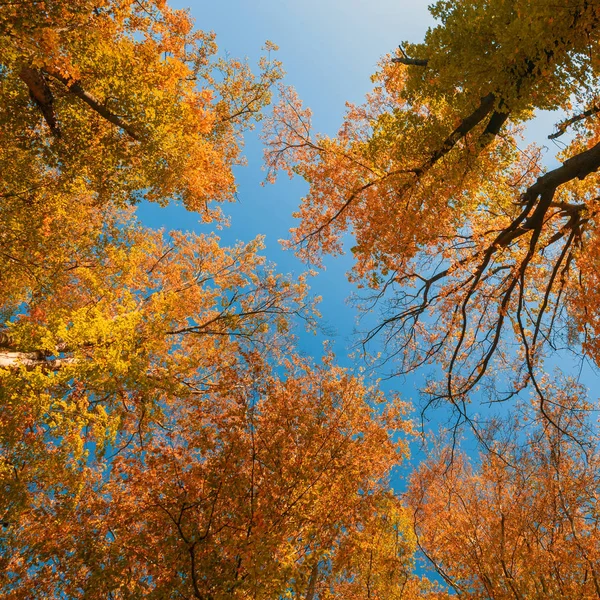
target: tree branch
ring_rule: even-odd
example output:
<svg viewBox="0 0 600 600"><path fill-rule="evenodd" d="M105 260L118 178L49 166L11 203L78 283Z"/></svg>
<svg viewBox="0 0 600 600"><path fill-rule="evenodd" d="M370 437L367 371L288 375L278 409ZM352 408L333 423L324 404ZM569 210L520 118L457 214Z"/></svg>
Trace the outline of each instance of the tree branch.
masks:
<svg viewBox="0 0 600 600"><path fill-rule="evenodd" d="M314 600L315 596L316 589L316 585L318 574L318 561L313 565L309 579L306 597L305 600Z"/></svg>
<svg viewBox="0 0 600 600"><path fill-rule="evenodd" d="M58 358L52 359L46 358L38 352L0 352L0 368L11 369L17 369L22 366L27 370L32 370L37 367L41 367L43 371L57 371L64 367L75 363L77 359L71 358Z"/></svg>
<svg viewBox="0 0 600 600"><path fill-rule="evenodd" d="M412 66L428 67L428 59L421 59L405 57L393 57L391 62Z"/></svg>
<svg viewBox="0 0 600 600"><path fill-rule="evenodd" d="M422 174L429 170L435 163L453 149L457 142L460 140L481 122L491 111L494 105L495 97L494 93L488 93L485 97L481 98L479 106L468 116L464 118L455 130L446 138L442 144L418 170ZM492 119L497 114L505 114L503 113L494 113Z"/></svg>
<svg viewBox="0 0 600 600"><path fill-rule="evenodd" d="M43 74L40 70L26 67L23 67L19 73L19 77L27 86L29 90L31 98L40 109L45 120L54 136L60 138L61 134L54 108L54 98L47 81Z"/></svg>
<svg viewBox="0 0 600 600"><path fill-rule="evenodd" d="M585 119L599 112L600 112L600 106L596 105L585 111L568 119L556 125L558 131L552 134L548 135L548 139L552 140L557 138L563 135L570 126L575 123Z"/></svg>
<svg viewBox="0 0 600 600"><path fill-rule="evenodd" d="M79 82L52 70L45 70L49 75L61 83L73 94L79 98L108 121L112 123L127 133L134 140L139 140L139 136L130 125L121 118L110 111L97 99L83 88Z"/></svg>
<svg viewBox="0 0 600 600"><path fill-rule="evenodd" d="M403 56L399 57L392 58L392 62L397 63L413 66L417 66L426 67L428 64L428 59L421 59L409 58L401 44L400 43L398 47Z"/></svg>

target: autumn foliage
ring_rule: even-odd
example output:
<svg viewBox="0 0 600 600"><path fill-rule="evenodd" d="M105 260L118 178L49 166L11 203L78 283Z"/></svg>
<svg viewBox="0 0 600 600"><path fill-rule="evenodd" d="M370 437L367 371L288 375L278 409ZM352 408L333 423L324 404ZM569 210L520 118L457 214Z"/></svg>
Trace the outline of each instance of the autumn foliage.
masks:
<svg viewBox="0 0 600 600"><path fill-rule="evenodd" d="M355 600L600 598L599 467L596 405L575 377L549 373L548 361L567 351L600 366L600 238L598 234L599 103L598 4L587 0L480 0L438 1L431 9L438 22L421 44L402 44L396 54L384 57L364 105L350 106L337 137L316 135L298 95L280 83L284 73L270 42L254 72L246 61L218 57L214 34L197 30L187 12L172 9L162 0L39 0L0 3L0 593L5 598L143 598ZM406 474L409 443L419 434L398 394L384 394L363 374L340 368L328 348L320 361L304 357L295 349L298 326L314 331L319 319L305 276L283 276L264 258L263 238L225 248L216 234L152 231L135 218L140 201L181 203L208 223L226 224L220 203L235 199L234 166L243 164L243 135L264 118L267 178L273 181L280 170L303 176L310 186L287 245L317 267L326 253L341 254L350 238L354 265L349 275L369 305L382 307L381 321L361 340L366 351L383 338L382 361L404 375L430 367L435 372L423 389L424 409L441 409L451 426L422 447L423 461ZM546 167L540 146L523 147L518 136L539 109L560 111L552 137L567 139L557 163ZM400 495L389 483L405 476ZM484 402L503 407L492 417Z"/></svg>
<svg viewBox="0 0 600 600"><path fill-rule="evenodd" d="M383 311L380 325L364 335L367 342L383 334L388 357L394 358L394 372L408 373L433 362L445 372L426 388L433 402L449 400L469 420L461 406L483 386L505 374L503 397L510 398L529 385L539 390L544 358L558 347L573 346L597 360L597 304L593 301L597 268L597 170L600 165L597 106L599 8L596 2L571 0L556 5L545 0L436 2L431 11L442 23L429 31L423 44L404 44L395 56L386 57L374 77L375 87L362 106L349 106L345 120L335 139L311 132L309 112L289 88L270 119L266 156L271 179L280 169L303 176L311 186L297 214L299 223L289 243L305 258L318 264L323 254L343 252L344 235L351 230L355 240L350 250L355 262L349 277L366 290L365 305L378 301ZM541 148L535 145L523 148L518 132L540 110L562 110L575 116L560 121L554 139L575 127L573 137L557 157L562 165L545 170Z"/></svg>
<svg viewBox="0 0 600 600"><path fill-rule="evenodd" d="M270 86L282 76L279 62L262 59L258 76L243 61L215 59L214 35L195 30L187 13L170 9L163 1L118 0L102 2L79 0L75 2L56 1L7 4L2 7L3 101L0 117L3 139L12 141L2 152L3 183L9 193L30 193L34 190L61 191L75 198L89 189L97 202L133 203L143 197L163 204L174 198L208 218L214 215L207 203L231 199L235 189L230 167L240 161L241 131L251 125L270 98ZM21 177L24 169L37 168L36 176ZM18 183L28 182L26 190Z"/></svg>
<svg viewBox="0 0 600 600"><path fill-rule="evenodd" d="M282 71L276 60L262 59L256 76L243 61L215 59L214 35L194 30L189 16L160 2L81 2L7 4L1 8L2 80L1 278L0 381L0 588L3 598L162 598L301 597L344 584L360 590L348 547L376 552L373 589L378 589L381 571L418 590L422 584L412 575L413 545L405 512L388 488L389 471L406 455L407 408L336 366L329 354L319 366L296 356L293 332L297 320L312 328L316 314L303 277L292 280L277 274L261 255L261 239L225 249L216 236L147 230L136 219L132 207L142 199L159 202L179 201L208 220L222 218L212 203L232 199L235 189L231 168L241 162L242 133L258 120Z"/></svg>
<svg viewBox="0 0 600 600"><path fill-rule="evenodd" d="M594 424L589 421L589 406L583 396L583 390L571 382L565 382L565 387L552 392L552 415L560 430L549 424L538 408L522 407L517 419L503 424L490 433L493 451L480 455L477 467L462 453L449 461L448 449L442 449L423 464L413 476L408 501L412 511L416 534L424 551L439 573L460 595L469 598L596 598L600 592L599 566L600 554L600 523L597 505L599 462L597 435L593 435ZM534 425L525 437L519 422L531 418Z"/></svg>

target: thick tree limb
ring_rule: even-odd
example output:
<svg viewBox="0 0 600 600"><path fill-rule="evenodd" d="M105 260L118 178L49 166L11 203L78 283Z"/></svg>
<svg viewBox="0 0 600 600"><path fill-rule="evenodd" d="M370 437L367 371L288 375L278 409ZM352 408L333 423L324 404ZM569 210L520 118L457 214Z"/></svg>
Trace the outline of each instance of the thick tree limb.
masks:
<svg viewBox="0 0 600 600"><path fill-rule="evenodd" d="M421 59L409 58L404 49L401 43L398 47L403 56L401 57L396 57L392 59L392 62L397 63L414 66L419 66L426 67L428 64L428 59Z"/></svg>
<svg viewBox="0 0 600 600"><path fill-rule="evenodd" d="M428 66L428 59L420 59L405 57L394 57L391 62L412 66L419 66L424 67Z"/></svg>
<svg viewBox="0 0 600 600"><path fill-rule="evenodd" d="M109 110L97 99L83 88L79 82L71 78L66 77L56 71L50 70L45 70L49 75L61 83L67 88L69 92L75 95L87 104L96 112L108 121L112 123L127 133L134 140L139 140L139 136L135 131L130 124L126 123L122 118L116 115Z"/></svg>
<svg viewBox="0 0 600 600"><path fill-rule="evenodd" d="M541 201L532 215L525 221L524 228L531 229L536 227L543 217L551 202L555 191L559 186L575 179L583 180L588 175L600 168L600 142L591 148L565 161L562 166L550 171L538 179L524 194L522 200L526 206L532 206L538 196L543 199L549 197L545 203Z"/></svg>
<svg viewBox="0 0 600 600"><path fill-rule="evenodd" d="M7 329L0 329L0 355L4 351L11 351L17 354L34 354L39 358L44 358L44 352L42 351L26 352L24 353L20 351L18 346L10 332L10 329L6 328ZM59 353L73 352L74 348L68 344L60 340L54 347L54 352L58 354ZM88 341L80 344L79 348L90 348L96 345L95 343Z"/></svg>
<svg viewBox="0 0 600 600"><path fill-rule="evenodd" d="M540 229L549 208L555 204L553 200L558 187L575 179L583 180L586 176L600 169L600 142L591 148L565 161L562 166L552 170L537 179L535 183L527 189L521 197L521 203L524 207L522 212L515 218L511 224L498 234L491 247L505 247L518 237L527 231Z"/></svg>
<svg viewBox="0 0 600 600"><path fill-rule="evenodd" d="M39 70L26 67L23 67L19 74L20 79L27 85L32 99L40 109L45 120L54 136L60 138L61 134L54 108L54 98L44 74Z"/></svg>
<svg viewBox="0 0 600 600"><path fill-rule="evenodd" d="M37 367L41 367L43 371L57 371L66 366L75 363L77 359L71 358L56 358L54 359L46 358L38 352L19 352L5 351L0 353L0 368L11 369L16 369L23 367L27 370L31 370Z"/></svg>
<svg viewBox="0 0 600 600"><path fill-rule="evenodd" d="M497 135L504 124L508 119L511 114L507 112L503 112L495 111L492 115L483 133L483 136L490 135L495 137Z"/></svg>
<svg viewBox="0 0 600 600"><path fill-rule="evenodd" d="M446 138L442 144L418 170L420 175L424 174L437 162L444 156L453 149L457 142L460 140L486 118L494 106L495 98L494 93L490 93L482 98L478 107L469 116L465 117L454 131Z"/></svg>

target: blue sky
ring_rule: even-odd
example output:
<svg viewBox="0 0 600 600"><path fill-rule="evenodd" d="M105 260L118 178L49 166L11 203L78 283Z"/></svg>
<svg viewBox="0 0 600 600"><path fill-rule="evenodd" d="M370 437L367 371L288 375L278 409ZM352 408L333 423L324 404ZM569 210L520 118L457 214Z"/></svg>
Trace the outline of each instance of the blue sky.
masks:
<svg viewBox="0 0 600 600"><path fill-rule="evenodd" d="M401 41L421 41L428 27L434 23L427 9L428 0L306 0L299 2L284 0L235 0L212 2L193 0L171 0L170 5L179 8L189 8L198 28L216 33L220 54L247 59L256 65L265 41L270 40L280 47L278 55L287 73L286 83L295 87L303 101L313 112L313 124L316 131L334 136L341 123L347 101L360 103L371 87L370 77L382 55L393 51ZM231 218L231 227L219 232L224 244L232 244L237 240L248 241L261 234L266 236L266 254L280 272L298 274L307 269L291 252L282 250L277 240L286 238L294 222L292 216L307 188L303 181L282 176L275 185L263 187L262 147L255 133L246 137L247 166L237 168L238 202L224 207ZM326 269L311 281L312 293L323 298L320 307L324 331L317 336L299 331L299 350L316 358L321 354L323 339L330 340L341 364L355 367L348 355L356 325L356 311L345 302L354 289L346 280L346 273L351 265L351 257L345 256L326 259ZM166 208L145 204L138 213L146 225L171 229L206 231L206 226L200 226L197 215L173 205ZM422 373L416 378L387 380L381 386L386 390L400 391L404 399L418 401L417 385L427 373ZM528 129L527 140L545 140L558 116L547 113L540 115ZM550 165L558 147L550 144L547 158ZM444 416L436 413L436 420Z"/></svg>
<svg viewBox="0 0 600 600"><path fill-rule="evenodd" d="M280 46L278 55L286 72L286 83L295 87L304 103L312 109L314 130L333 135L341 123L347 101L360 103L371 86L370 78L381 56L393 50L403 40L420 41L432 21L425 1L387 0L306 0L299 2L280 0L234 0L215 2L201 2L197 0L171 0L170 5L179 8L189 8L198 28L215 32L220 53L248 59L252 65L258 61L264 41L269 40ZM307 268L289 252L281 250L278 240L286 237L294 222L292 215L306 190L304 182L299 180L289 181L284 174L275 185L263 186L262 147L255 134L247 136L245 152L249 166L237 168L238 202L223 208L231 217L231 227L218 233L226 245L239 240L247 241L262 233L266 236L266 255L282 272L301 273ZM344 275L351 265L349 256L326 260L326 269L313 279L311 285L314 294L323 297L320 307L326 334L317 336L300 333L300 348L304 353L317 356L321 353L323 338L331 339L340 362L349 366L347 351L356 321L355 311L345 302L352 290ZM169 229L207 231L199 225L197 215L173 206L162 209L155 205L143 205L138 214L147 225Z"/></svg>

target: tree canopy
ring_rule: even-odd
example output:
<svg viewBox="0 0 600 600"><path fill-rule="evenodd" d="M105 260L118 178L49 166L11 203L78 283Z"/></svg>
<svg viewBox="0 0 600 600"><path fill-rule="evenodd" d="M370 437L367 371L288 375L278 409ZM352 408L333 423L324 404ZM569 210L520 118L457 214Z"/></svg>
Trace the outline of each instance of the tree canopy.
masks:
<svg viewBox="0 0 600 600"><path fill-rule="evenodd" d="M215 35L196 30L187 12L172 10L164 1L113 0L64 2L48 1L3 4L1 28L3 102L0 117L3 138L11 142L3 151L4 193L24 195L40 188L72 192L75 196L88 189L98 202L134 203L142 197L162 203L179 198L185 206L210 218L216 214L207 204L232 199L235 188L231 167L240 162L241 132L251 126L270 99L270 88L282 75L279 63L264 57L255 76L244 61L216 59ZM37 178L22 169L38 169Z"/></svg>
<svg viewBox="0 0 600 600"><path fill-rule="evenodd" d="M316 366L295 352L295 319L314 327L316 313L304 279L279 276L263 257L261 238L226 249L217 236L149 230L137 221L132 207L143 198L163 204L176 199L208 221L222 218L214 203L234 198L233 165L241 163L242 134L257 122L282 71L277 60L263 59L255 76L244 61L215 59L214 35L194 30L189 16L160 2L105 1L8 3L0 8L2 59L0 257L2 326L0 330L0 591L5 598L159 598L304 597L318 589L362 590L360 553L368 553L374 591L395 582L416 593L427 586L411 573L414 547L404 509L388 488L389 473L407 455L407 407L337 366L330 354Z"/></svg>
<svg viewBox="0 0 600 600"><path fill-rule="evenodd" d="M541 397L539 379L544 357L559 348L572 347L598 364L598 314L595 298L597 271L597 170L600 165L597 112L598 92L598 5L584 0L570 0L557 5L544 1L468 0L433 4L432 13L441 23L428 31L423 44L402 44L395 57L386 57L374 78L376 86L364 105L350 106L343 125L335 139L311 133L310 115L290 89L271 121L266 156L271 178L281 169L301 174L311 185L297 215L300 221L289 242L305 259L318 262L324 253L341 253L346 232L354 236L352 280L369 291L364 304L379 302L383 310L381 323L364 337L366 342L383 332L388 357L395 358L394 371L403 375L435 362L445 373L426 389L431 401L449 400L467 420L463 405L491 375L509 374L503 390L493 384L493 394L509 398L531 384ZM567 115L550 134L554 139L572 130L571 139L557 157L561 164L546 169L540 146L520 147L519 134L538 109L564 111Z"/></svg>
<svg viewBox="0 0 600 600"><path fill-rule="evenodd" d="M600 598L599 451L597 404L574 374L548 374L547 361L571 353L600 367L600 237L597 233L600 154L598 60L600 5L589 0L440 0L430 9L437 22L420 44L403 42L396 53L383 58L364 105L350 105L337 137L312 134L309 113L293 89L282 85L283 70L269 41L254 72L247 61L218 57L214 34L196 29L188 12L171 9L164 0L20 0L0 3L0 594L7 598L356 600ZM312 265L350 245L354 263L348 278L363 292L359 310L382 309L381 321L362 337L365 353L375 347L396 376L436 367L423 392L425 405L450 416L452 427L421 447L426 456L408 474L409 443L422 436L410 419L411 407L395 392L383 393L376 378L340 367L329 348L319 360L304 356L297 348L299 326L314 332L320 318L305 275L282 276L264 255L263 238L225 246L216 234L152 230L135 216L139 202L180 203L217 228L228 221L219 204L236 198L235 166L243 163L243 136L261 120L268 180L282 170L301 176L310 184L288 244ZM546 163L541 146L520 144L522 130L540 109L557 111L557 126L547 137L566 140L556 162ZM476 414L485 400L507 407L493 418ZM459 438L470 428L465 450Z"/></svg>
<svg viewBox="0 0 600 600"><path fill-rule="evenodd" d="M504 423L489 432L495 452L488 452L479 457L477 469L473 468L472 461L463 453L450 461L443 446L414 473L408 498L419 543L440 574L459 594L469 598L595 598L600 594L599 551L599 516L596 504L598 488L598 446L584 391L571 381L567 381L549 396L553 402L553 420L560 428L553 427L537 408L523 406L520 419L532 418L534 425L524 438L522 424L516 420ZM583 446L578 441L582 439L588 440Z"/></svg>

